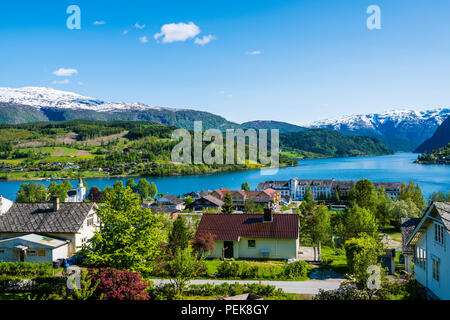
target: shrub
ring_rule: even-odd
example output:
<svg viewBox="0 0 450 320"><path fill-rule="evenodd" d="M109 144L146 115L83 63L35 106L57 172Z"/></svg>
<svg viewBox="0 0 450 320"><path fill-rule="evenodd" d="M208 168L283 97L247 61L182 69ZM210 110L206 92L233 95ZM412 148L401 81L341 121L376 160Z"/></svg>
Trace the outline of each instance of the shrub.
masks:
<svg viewBox="0 0 450 320"><path fill-rule="evenodd" d="M51 276L53 268L51 263L36 263L24 262L20 263L10 262L0 262L0 274L11 276L20 277L30 277L47 276Z"/></svg>
<svg viewBox="0 0 450 320"><path fill-rule="evenodd" d="M89 276L95 284L99 279L100 281L93 295L97 298L102 298L105 300L149 300L149 295L146 290L149 286L149 284L142 280L139 273L125 270L121 271L121 270L106 268L108 269L89 269Z"/></svg>
<svg viewBox="0 0 450 320"><path fill-rule="evenodd" d="M219 278L236 278L240 276L240 268L238 263L233 261L231 262L227 261L223 261L217 268L216 276Z"/></svg>
<svg viewBox="0 0 450 320"><path fill-rule="evenodd" d="M309 272L312 268L310 264L304 261L294 261L296 262L289 263L284 266L282 273L286 278L292 279L305 278L307 277Z"/></svg>

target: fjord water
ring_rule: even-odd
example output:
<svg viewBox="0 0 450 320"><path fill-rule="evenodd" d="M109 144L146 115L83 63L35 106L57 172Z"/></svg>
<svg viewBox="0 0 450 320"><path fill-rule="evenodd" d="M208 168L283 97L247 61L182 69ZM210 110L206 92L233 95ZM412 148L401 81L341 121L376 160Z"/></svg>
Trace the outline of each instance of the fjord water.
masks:
<svg viewBox="0 0 450 320"><path fill-rule="evenodd" d="M190 176L162 177L151 177L147 179L156 183L159 193L178 195L192 191L218 189L216 188L240 189L241 183L247 181L252 189L256 188L258 183L267 180L287 180L294 177L301 179L329 179L333 178L337 180L358 180L364 178L379 182L407 182L412 179L419 184L426 198L433 192L437 191L450 192L450 165L423 165L412 163L417 158L417 154L409 153L398 153L393 155L382 156L322 159L299 160L299 166L279 169L275 175L263 175L260 170ZM13 200L23 181L0 181L0 195ZM116 181L121 180L125 183L128 178L104 178L102 179L86 179L88 187L96 186L102 189L109 185L113 185ZM47 187L51 181L38 181ZM77 181L71 181L73 186L77 186Z"/></svg>

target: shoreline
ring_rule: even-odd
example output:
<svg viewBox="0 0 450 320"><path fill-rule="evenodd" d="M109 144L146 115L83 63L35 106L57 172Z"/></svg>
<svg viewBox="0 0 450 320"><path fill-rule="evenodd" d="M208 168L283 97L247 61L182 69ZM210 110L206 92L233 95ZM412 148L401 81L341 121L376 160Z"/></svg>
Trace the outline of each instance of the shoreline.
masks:
<svg viewBox="0 0 450 320"><path fill-rule="evenodd" d="M119 175L107 176L103 175L95 176L90 176L86 177L81 175L81 176L73 178L64 177L58 178L37 178L15 179L0 179L0 181L10 182L14 182L41 181L51 181L72 180L76 180L80 178L84 180L95 179L105 179L136 178L141 177L145 178L156 177L177 177L190 176L209 175L221 173L229 173L246 171L267 170L272 169L268 167L262 167L260 168L246 168L231 170L216 170L209 172L205 173L185 174L174 174L157 176L136 174L130 175ZM299 167L299 163L298 163L294 165L285 164L287 165L281 165L277 168Z"/></svg>

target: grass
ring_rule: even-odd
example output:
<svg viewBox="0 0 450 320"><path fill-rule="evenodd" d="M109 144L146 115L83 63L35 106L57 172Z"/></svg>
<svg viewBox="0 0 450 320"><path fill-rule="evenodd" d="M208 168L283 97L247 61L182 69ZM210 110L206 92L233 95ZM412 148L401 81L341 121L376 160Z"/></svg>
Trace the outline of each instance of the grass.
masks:
<svg viewBox="0 0 450 320"><path fill-rule="evenodd" d="M25 293L0 293L0 301L3 300L27 300L30 295L31 297L31 293L27 292L23 292Z"/></svg>
<svg viewBox="0 0 450 320"><path fill-rule="evenodd" d="M329 264L325 265L321 265L321 267L328 267L332 269L334 271L342 274L346 274L348 272L347 261L345 253L346 252L342 249L335 249L330 247L324 246L321 247L322 257L322 261L327 260L333 261Z"/></svg>

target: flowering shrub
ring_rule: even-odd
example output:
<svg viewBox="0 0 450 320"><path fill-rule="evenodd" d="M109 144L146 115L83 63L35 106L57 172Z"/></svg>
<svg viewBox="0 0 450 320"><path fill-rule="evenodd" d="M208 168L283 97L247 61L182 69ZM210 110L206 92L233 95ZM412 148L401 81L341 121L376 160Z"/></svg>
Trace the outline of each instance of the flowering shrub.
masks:
<svg viewBox="0 0 450 320"><path fill-rule="evenodd" d="M107 300L148 300L149 296L146 290L149 286L149 284L142 280L139 273L125 270L121 270L106 268L108 269L89 269L89 275L94 283L100 280L100 281L94 293L97 298Z"/></svg>

